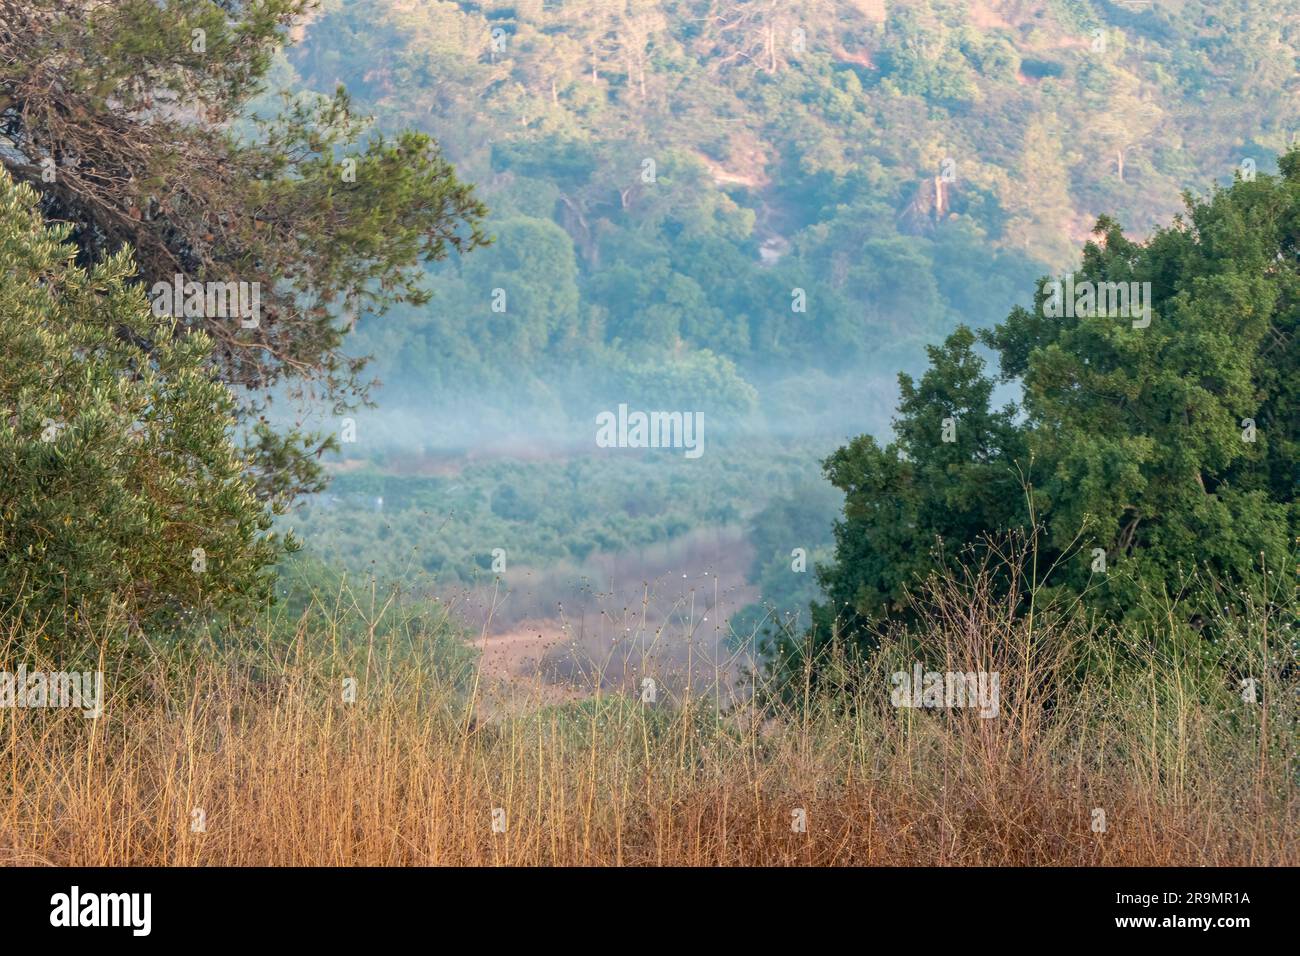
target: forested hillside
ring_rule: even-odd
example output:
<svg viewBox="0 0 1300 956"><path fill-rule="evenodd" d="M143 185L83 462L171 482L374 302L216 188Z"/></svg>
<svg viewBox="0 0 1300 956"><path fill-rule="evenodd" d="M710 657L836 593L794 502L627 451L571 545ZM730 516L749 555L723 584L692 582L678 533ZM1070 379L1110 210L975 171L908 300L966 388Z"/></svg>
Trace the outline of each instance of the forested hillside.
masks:
<svg viewBox="0 0 1300 956"><path fill-rule="evenodd" d="M431 268L432 302L359 318L351 350L372 355L380 412L358 415L358 441L343 452L363 467L334 477L334 497L297 514L293 525L330 560L366 570L417 568L454 581L483 573L492 543L510 543L512 558L536 567L675 539L690 529L736 525L755 549L747 576L779 610L800 613L818 594L813 573L791 574L792 547L819 561L828 554L839 496L819 475L819 459L860 432L888 437L898 371L921 374L925 352L960 324L985 329L1029 301L1038 277L1073 269L1100 213L1117 214L1130 235L1144 236L1182 210L1182 193L1274 168L1296 125L1296 17L1265 15L1262 2L1115 3L1090 0L852 0L598 0L463 3L324 0L276 71L281 88L329 93L341 82L383 130L413 127L431 133L491 210L484 224L495 244ZM620 404L703 411L710 456L724 456L727 480L714 481L689 462L563 463L591 452L592 415ZM419 483L446 456L496 440L546 450L547 462L469 468L447 481L441 510L431 484L413 498L390 490L383 514L372 507L390 481ZM689 472L703 482L648 509L634 491L670 488ZM600 516L575 523L573 510L591 506ZM360 510L330 508L333 500L369 502ZM792 451L804 468L771 467Z"/></svg>
<svg viewBox="0 0 1300 956"><path fill-rule="evenodd" d="M1295 17L1265 15L1263 3L931 0L580 0L471 3L327 0L292 54L293 83L329 92L339 81L387 127L414 126L431 132L489 204L496 247L443 269L432 306L362 326L358 347L373 351L391 403L403 392L479 386L475 400L492 407L523 395L533 408L601 393L704 391L719 411L744 411L773 375L813 367L859 379L919 363L922 344L939 340L958 321L981 327L1003 317L1039 274L1072 265L1099 212L1123 210L1125 227L1140 236L1181 209L1180 191L1226 180L1244 163L1270 169L1294 125L1297 98ZM583 387L576 396L560 388L561 368L584 361ZM791 395L769 410L790 413Z"/></svg>

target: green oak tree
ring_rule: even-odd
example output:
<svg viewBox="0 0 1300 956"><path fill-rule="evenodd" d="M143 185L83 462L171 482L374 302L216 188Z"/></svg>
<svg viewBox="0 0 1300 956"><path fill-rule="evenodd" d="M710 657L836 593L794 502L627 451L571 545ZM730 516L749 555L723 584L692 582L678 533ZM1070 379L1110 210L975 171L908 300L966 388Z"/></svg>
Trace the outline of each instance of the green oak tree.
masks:
<svg viewBox="0 0 1300 956"><path fill-rule="evenodd" d="M1137 624L1161 613L1213 637L1215 619L1237 607L1243 591L1263 582L1265 601L1288 599L1294 540L1300 535L1300 419L1297 326L1300 315L1300 150L1280 159L1280 175L1241 179L1198 200L1188 196L1186 214L1142 244L1126 237L1117 222L1102 216L1072 281L1149 289L1150 322L1132 306L1127 315L1058 315L1045 279L1030 309L1016 307L1004 322L978 336L963 327L930 351L930 366L917 383L904 374L894 439L883 447L871 436L861 436L826 459L825 474L847 495L833 560L819 570L827 600L814 607L814 641L826 641L834 631L869 649L881 623L911 617L910 596L936 568L966 559L974 543L1020 529L1037 540L1039 593L1116 621ZM993 408L994 380L978 353L980 340L998 356L1000 382L1021 387L1020 402ZM809 640L805 634L788 641L786 660L797 663Z"/></svg>

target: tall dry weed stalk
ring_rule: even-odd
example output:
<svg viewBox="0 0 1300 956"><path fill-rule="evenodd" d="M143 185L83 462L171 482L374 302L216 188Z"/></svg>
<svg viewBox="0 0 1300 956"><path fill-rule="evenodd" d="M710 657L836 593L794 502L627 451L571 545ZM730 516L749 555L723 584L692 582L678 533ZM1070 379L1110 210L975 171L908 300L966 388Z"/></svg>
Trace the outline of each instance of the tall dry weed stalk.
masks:
<svg viewBox="0 0 1300 956"><path fill-rule="evenodd" d="M220 647L156 649L147 665L106 663L106 713L96 721L67 710L0 710L0 863L92 865L725 865L868 864L895 865L1296 864L1294 676L1265 653L1254 665L1262 691L1256 704L1244 701L1225 673L1171 647L1140 646L1136 637L1067 616L1023 615L986 570L932 581L920 602L923 625L888 637L868 659L855 659L833 644L806 693L783 705L761 685L661 696L653 705L616 693L559 706L546 704L524 684L493 687L471 664L448 668L445 647L380 601L304 616L291 640L260 632ZM892 706L891 677L922 661L927 669L1000 674L999 716L985 719L974 709L930 710ZM1265 608L1242 628L1255 637L1276 624ZM58 665L23 650L29 669ZM356 680L356 702L344 701L343 679ZM15 636L7 643L7 667L21 645Z"/></svg>

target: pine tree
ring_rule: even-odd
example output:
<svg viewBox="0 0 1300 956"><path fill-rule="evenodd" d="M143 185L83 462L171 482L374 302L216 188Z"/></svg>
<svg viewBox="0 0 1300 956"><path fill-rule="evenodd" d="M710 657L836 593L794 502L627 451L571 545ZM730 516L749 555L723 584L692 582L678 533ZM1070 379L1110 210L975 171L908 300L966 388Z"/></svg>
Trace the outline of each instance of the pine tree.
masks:
<svg viewBox="0 0 1300 956"><path fill-rule="evenodd" d="M479 226L486 211L428 135L407 130L387 139L353 114L349 97L341 86L332 97L296 96L267 118L248 108L266 89L272 60L311 6L311 0L262 0L256 4L205 0L119 0L107 4L73 0L0 0L0 161L16 180L39 190L47 220L71 222L83 267L130 246L142 285L183 281L258 284L262 308L255 324L206 314L187 320L214 340L212 361L226 383L241 387L241 413L256 422L274 388L319 394L346 406L365 401L364 360L345 355L342 342L360 312L380 315L395 303L428 301L423 264L484 242ZM280 498L321 486L321 473L310 453L324 448L319 437L283 436L262 427L256 437L262 492Z"/></svg>

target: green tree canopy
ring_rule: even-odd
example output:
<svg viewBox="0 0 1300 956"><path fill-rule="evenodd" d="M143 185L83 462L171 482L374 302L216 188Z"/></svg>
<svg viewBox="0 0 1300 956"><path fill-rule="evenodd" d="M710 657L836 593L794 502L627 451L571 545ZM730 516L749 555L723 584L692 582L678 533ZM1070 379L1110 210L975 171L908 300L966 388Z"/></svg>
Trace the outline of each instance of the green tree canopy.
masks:
<svg viewBox="0 0 1300 956"><path fill-rule="evenodd" d="M1253 581L1271 582L1273 599L1289 592L1292 545L1300 531L1300 417L1297 325L1300 318L1300 150L1280 160L1281 175L1242 180L1188 203L1188 212L1144 243L1133 242L1112 219L1102 217L1072 282L1101 289L1104 283L1149 284L1150 323L1131 305L1126 315L1057 315L1046 278L1037 291L1033 310L1016 308L1004 322L980 336L1000 361L1000 381L1023 387L1021 402L993 409L994 379L986 374L974 334L963 327L930 352L930 366L919 382L900 375L902 394L893 441L883 447L869 436L859 437L825 461L826 475L847 494L833 561L820 570L828 600L814 611L823 638L835 627L868 645L873 624L908 616L907 591L947 561L962 560L961 546L1015 529L1041 528L1040 585L1069 599L1087 594L1086 607L1116 620L1141 621L1157 607L1173 606L1181 620L1202 627Z"/></svg>
<svg viewBox="0 0 1300 956"><path fill-rule="evenodd" d="M137 268L127 251L116 252L88 270L78 267L68 225L44 226L35 192L0 170L0 475L0 615L34 637L69 639L85 624L96 638L109 618L147 628L172 624L181 611L233 610L269 599L270 566L281 548L232 439L235 403L229 389L214 378L208 363L212 342L204 333L176 334L171 320L154 317L141 289L130 282Z"/></svg>

